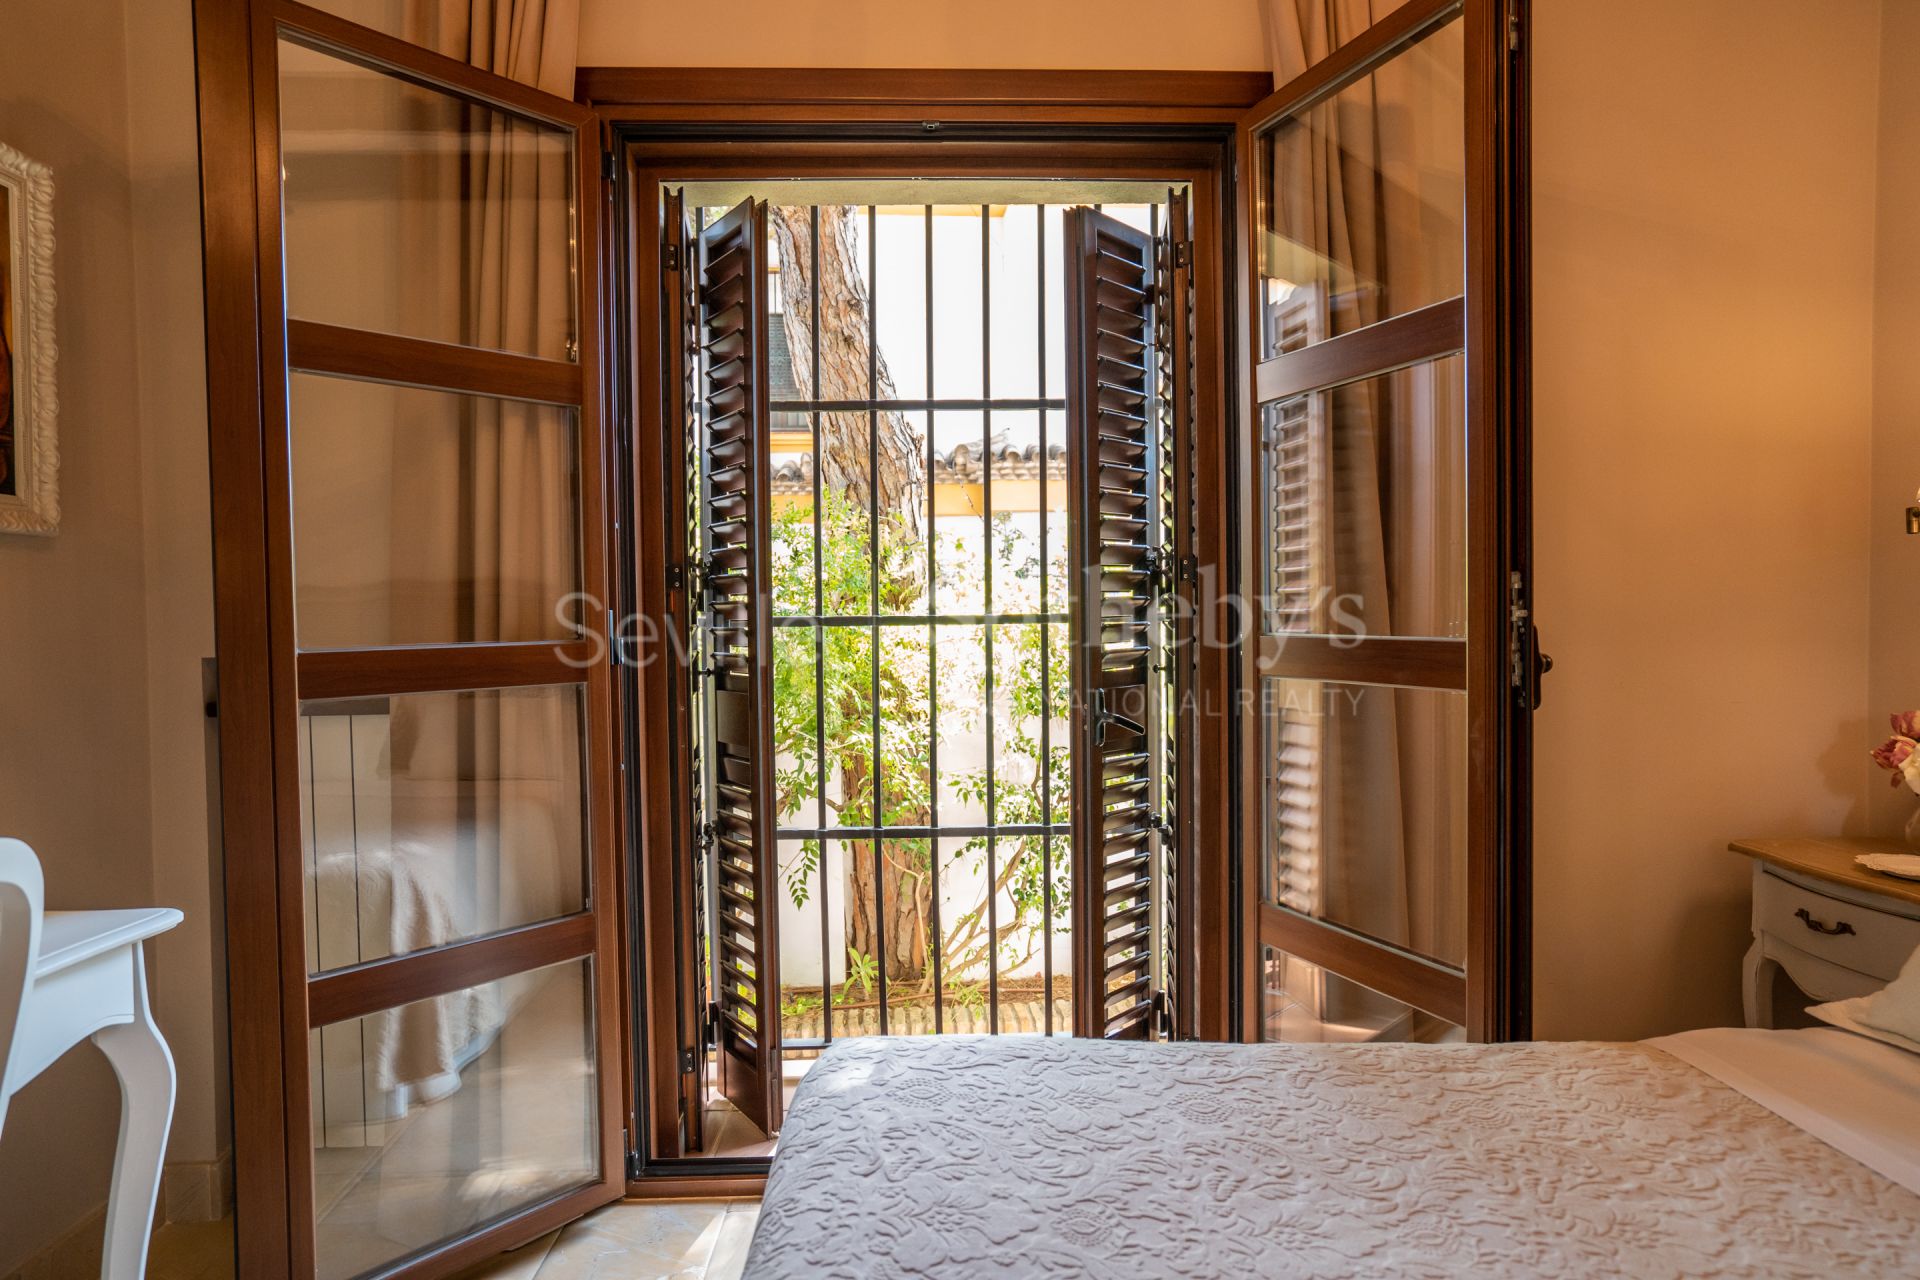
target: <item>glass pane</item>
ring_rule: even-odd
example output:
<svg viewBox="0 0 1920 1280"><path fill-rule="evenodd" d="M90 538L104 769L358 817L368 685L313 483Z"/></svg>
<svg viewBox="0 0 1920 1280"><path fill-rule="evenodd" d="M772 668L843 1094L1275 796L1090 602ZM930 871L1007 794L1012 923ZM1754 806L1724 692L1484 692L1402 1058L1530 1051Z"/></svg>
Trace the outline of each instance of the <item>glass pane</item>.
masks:
<svg viewBox="0 0 1920 1280"><path fill-rule="evenodd" d="M1039 207L1032 205L994 206L987 226L990 242L989 267L990 392L994 397L1024 399L1039 396L1039 367L1042 359L1040 325Z"/></svg>
<svg viewBox="0 0 1920 1280"><path fill-rule="evenodd" d="M1265 900L1458 968L1464 965L1466 945L1467 698L1460 692L1268 677L1264 686Z"/></svg>
<svg viewBox="0 0 1920 1280"><path fill-rule="evenodd" d="M577 634L580 577L576 424L574 409L296 373L290 385L297 640L302 649L486 641L565 640Z"/></svg>
<svg viewBox="0 0 1920 1280"><path fill-rule="evenodd" d="M1458 638L1466 635L1466 431L1464 358L1455 356L1262 407L1262 513L1266 568L1264 620L1267 632Z"/></svg>
<svg viewBox="0 0 1920 1280"><path fill-rule="evenodd" d="M587 905L583 717L577 686L549 686L314 702L302 706L302 793L309 963L313 973L438 946L580 911Z"/></svg>
<svg viewBox="0 0 1920 1280"><path fill-rule="evenodd" d="M438 28L444 25L436 21L441 11L437 6L423 5L416 0L311 0L315 8L381 32L451 56L463 56L465 40L458 50L440 41Z"/></svg>
<svg viewBox="0 0 1920 1280"><path fill-rule="evenodd" d="M560 360L576 359L572 135L283 40L279 45L287 312L292 318Z"/></svg>
<svg viewBox="0 0 1920 1280"><path fill-rule="evenodd" d="M982 273L987 249L981 206L936 206L933 219L934 292L932 297L933 355L930 397L942 399L976 399L983 396L985 278Z"/></svg>
<svg viewBox="0 0 1920 1280"><path fill-rule="evenodd" d="M1261 313L1263 359L1464 293L1463 217L1465 152L1462 25L1457 20L1407 49L1343 90L1262 133L1256 141Z"/></svg>
<svg viewBox="0 0 1920 1280"><path fill-rule="evenodd" d="M1399 1042L1424 1043L1464 1042L1464 1028L1389 997L1360 984L1271 947L1262 947L1262 1039L1269 1042L1310 1043Z"/></svg>
<svg viewBox="0 0 1920 1280"><path fill-rule="evenodd" d="M977 411L944 411L930 415L936 458L932 490L935 544L935 574L933 607L943 614L977 614L987 610L985 562L988 552L984 516L988 415Z"/></svg>
<svg viewBox="0 0 1920 1280"><path fill-rule="evenodd" d="M927 289L929 274L927 269L928 215L922 206L879 206L876 218L877 279L873 304L881 368L885 370L880 395L886 395L885 383L891 383L893 396L905 399L926 398L928 306Z"/></svg>
<svg viewBox="0 0 1920 1280"><path fill-rule="evenodd" d="M930 414L924 411L879 413L877 422L882 433L881 475L885 478L879 527L880 592L877 613L892 615L919 615L927 612L929 533L926 514L934 495L927 484ZM885 500L888 492L899 494L892 504Z"/></svg>
<svg viewBox="0 0 1920 1280"><path fill-rule="evenodd" d="M600 1175L592 983L587 960L579 959L313 1030L310 1034L317 1273L324 1280L341 1280L375 1271L559 1194L596 1181Z"/></svg>

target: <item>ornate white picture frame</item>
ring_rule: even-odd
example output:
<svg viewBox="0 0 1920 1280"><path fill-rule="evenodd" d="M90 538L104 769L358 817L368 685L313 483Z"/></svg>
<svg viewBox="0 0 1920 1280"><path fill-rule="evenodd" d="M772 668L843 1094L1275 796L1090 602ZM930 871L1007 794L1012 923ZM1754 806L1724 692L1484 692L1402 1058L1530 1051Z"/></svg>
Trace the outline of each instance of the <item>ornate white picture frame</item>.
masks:
<svg viewBox="0 0 1920 1280"><path fill-rule="evenodd" d="M0 533L53 534L59 523L55 310L53 263L53 182L50 170L0 142Z"/></svg>

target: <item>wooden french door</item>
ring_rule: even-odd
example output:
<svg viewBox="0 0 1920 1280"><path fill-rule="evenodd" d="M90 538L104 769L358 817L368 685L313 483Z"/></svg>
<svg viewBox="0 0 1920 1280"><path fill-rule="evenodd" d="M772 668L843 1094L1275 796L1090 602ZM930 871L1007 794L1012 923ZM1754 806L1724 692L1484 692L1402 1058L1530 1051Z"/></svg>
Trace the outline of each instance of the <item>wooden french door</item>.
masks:
<svg viewBox="0 0 1920 1280"><path fill-rule="evenodd" d="M241 1275L334 1277L443 1275L619 1195L624 1185L619 961L601 410L598 135L589 111L410 40L399 6L201 0L196 15L200 78L219 653Z"/></svg>
<svg viewBox="0 0 1920 1280"><path fill-rule="evenodd" d="M1244 116L1239 130L1247 270L1248 424L1245 689L1253 708L1245 744L1243 844L1249 904L1245 1029L1251 1038L1294 1040L1504 1038L1525 1033L1525 724L1539 667L1527 601L1523 410L1516 368L1524 332L1524 224L1517 134L1518 10L1509 0L1410 0L1337 47Z"/></svg>

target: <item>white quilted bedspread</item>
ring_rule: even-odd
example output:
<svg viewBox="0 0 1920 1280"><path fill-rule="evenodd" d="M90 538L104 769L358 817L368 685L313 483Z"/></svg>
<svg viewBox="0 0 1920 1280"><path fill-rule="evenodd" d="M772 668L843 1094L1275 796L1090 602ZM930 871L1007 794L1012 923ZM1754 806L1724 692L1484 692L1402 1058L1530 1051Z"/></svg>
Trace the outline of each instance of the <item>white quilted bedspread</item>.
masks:
<svg viewBox="0 0 1920 1280"><path fill-rule="evenodd" d="M804 1078L783 1131L745 1272L747 1280L829 1280L834 1277L1413 1277L1920 1276L1920 1198L1660 1049L1633 1044L1295 1046L1157 1045L1035 1038L841 1041Z"/></svg>

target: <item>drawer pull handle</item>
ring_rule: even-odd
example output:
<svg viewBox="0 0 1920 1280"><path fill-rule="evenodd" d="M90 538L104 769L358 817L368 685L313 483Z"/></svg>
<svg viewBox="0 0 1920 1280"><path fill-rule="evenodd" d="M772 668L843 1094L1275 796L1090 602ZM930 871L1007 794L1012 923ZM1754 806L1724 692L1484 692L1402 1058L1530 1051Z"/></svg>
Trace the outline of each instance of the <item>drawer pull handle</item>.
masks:
<svg viewBox="0 0 1920 1280"><path fill-rule="evenodd" d="M1834 936L1856 934L1853 926L1845 921L1840 921L1832 925L1828 925L1813 918L1808 909L1803 907L1795 911L1795 917L1803 922L1810 930L1825 935Z"/></svg>

